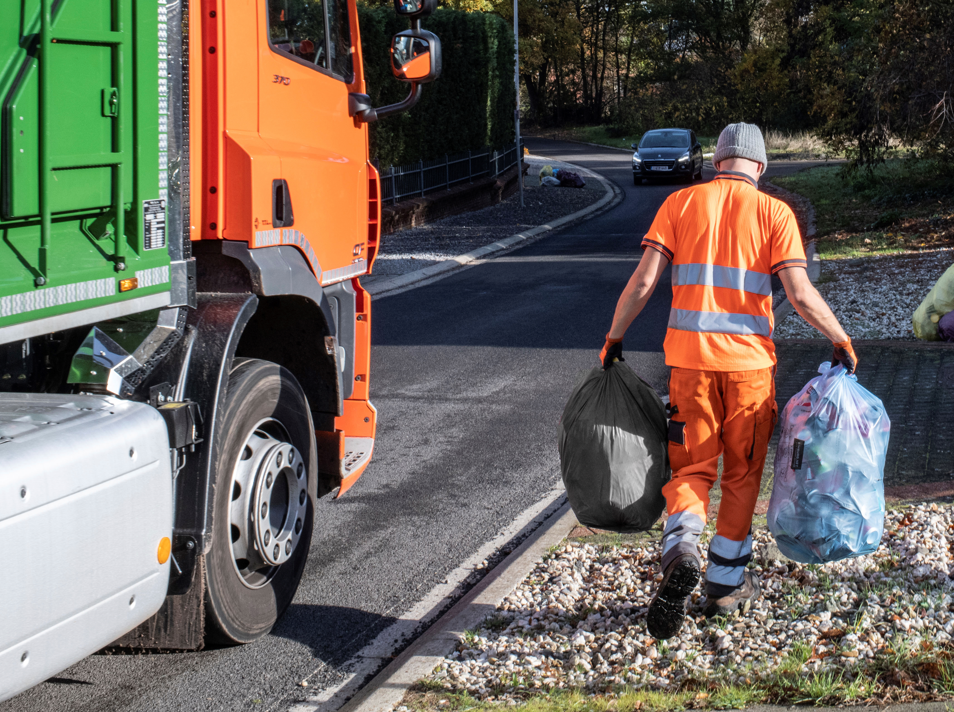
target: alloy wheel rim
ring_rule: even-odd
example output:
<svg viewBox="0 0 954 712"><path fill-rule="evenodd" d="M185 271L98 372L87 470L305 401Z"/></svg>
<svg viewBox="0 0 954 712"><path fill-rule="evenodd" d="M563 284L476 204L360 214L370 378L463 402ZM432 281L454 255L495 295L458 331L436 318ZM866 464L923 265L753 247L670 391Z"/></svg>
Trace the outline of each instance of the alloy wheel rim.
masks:
<svg viewBox="0 0 954 712"><path fill-rule="evenodd" d="M235 571L245 586L255 589L267 585L282 565L292 558L300 542L307 505L307 480L303 458L280 421L268 417L256 424L246 438L232 472L230 491L229 515L232 562Z"/></svg>

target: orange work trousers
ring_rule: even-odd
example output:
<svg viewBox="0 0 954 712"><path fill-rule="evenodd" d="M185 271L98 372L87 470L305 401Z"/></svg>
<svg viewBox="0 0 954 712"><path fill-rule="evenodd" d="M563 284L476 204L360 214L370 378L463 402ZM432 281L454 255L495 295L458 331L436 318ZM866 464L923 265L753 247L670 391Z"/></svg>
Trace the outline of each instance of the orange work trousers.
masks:
<svg viewBox="0 0 954 712"><path fill-rule="evenodd" d="M706 523L710 490L717 481L719 456L723 456L722 497L718 512L716 534L736 543L745 540L750 530L768 447L777 417L775 397L774 368L732 372L707 371L673 368L670 377L669 392L671 417L668 449L673 478L663 488L669 517L681 512L693 513Z"/></svg>

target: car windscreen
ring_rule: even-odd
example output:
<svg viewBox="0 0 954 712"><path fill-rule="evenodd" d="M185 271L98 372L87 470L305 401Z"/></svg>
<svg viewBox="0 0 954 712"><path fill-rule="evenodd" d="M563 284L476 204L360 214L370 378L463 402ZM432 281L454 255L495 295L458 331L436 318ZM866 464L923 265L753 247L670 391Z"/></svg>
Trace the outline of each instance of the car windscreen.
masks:
<svg viewBox="0 0 954 712"><path fill-rule="evenodd" d="M668 147L677 148L681 148L688 147L688 139L685 131L663 131L644 134L638 148L664 148Z"/></svg>

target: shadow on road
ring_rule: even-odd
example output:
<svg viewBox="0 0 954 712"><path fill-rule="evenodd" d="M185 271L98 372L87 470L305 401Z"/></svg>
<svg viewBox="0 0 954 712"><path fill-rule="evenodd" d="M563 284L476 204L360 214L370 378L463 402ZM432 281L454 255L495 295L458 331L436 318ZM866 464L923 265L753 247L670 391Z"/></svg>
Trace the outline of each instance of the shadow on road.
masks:
<svg viewBox="0 0 954 712"><path fill-rule="evenodd" d="M395 622L397 618L349 607L292 603L269 635L291 640L306 646L311 650L316 660L332 666L339 665L351 657L356 649L355 642L357 638L363 641L358 647L372 639Z"/></svg>
<svg viewBox="0 0 954 712"><path fill-rule="evenodd" d="M75 685L90 686L94 683L87 681L64 677L53 677L46 680L46 683L58 685Z"/></svg>
<svg viewBox="0 0 954 712"><path fill-rule="evenodd" d="M545 246L532 246L408 293L378 300L371 338L375 346L479 346L517 349L600 349L620 294L637 263L632 249L626 254L601 246L595 250L583 251L576 237L564 241L560 236ZM628 333L627 344L640 351L661 352L672 295L668 267L648 304Z"/></svg>

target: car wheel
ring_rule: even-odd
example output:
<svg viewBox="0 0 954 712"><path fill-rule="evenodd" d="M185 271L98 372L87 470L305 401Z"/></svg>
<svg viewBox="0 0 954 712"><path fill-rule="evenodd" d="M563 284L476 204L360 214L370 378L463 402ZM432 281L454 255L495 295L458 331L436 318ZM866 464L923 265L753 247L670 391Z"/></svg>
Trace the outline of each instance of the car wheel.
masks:
<svg viewBox="0 0 954 712"><path fill-rule="evenodd" d="M634 173L633 175L633 179L634 185L638 186L642 185L643 181L643 180L638 174Z"/></svg>
<svg viewBox="0 0 954 712"><path fill-rule="evenodd" d="M317 450L308 401L294 375L275 363L253 359L238 359L230 375L227 398L217 422L214 449L215 474L212 547L206 558L206 596L207 640L220 644L248 643L268 633L295 596L309 551L315 506L312 497L317 475Z"/></svg>

